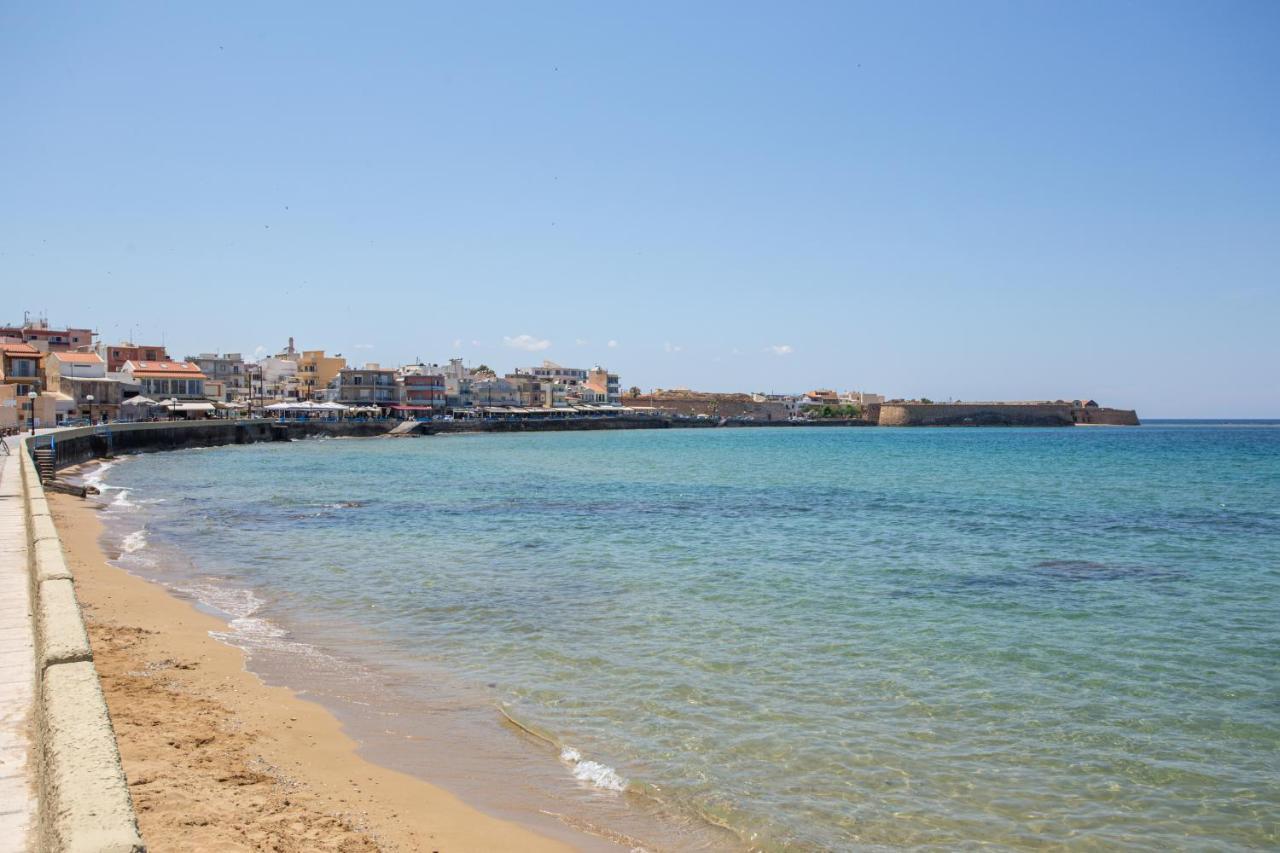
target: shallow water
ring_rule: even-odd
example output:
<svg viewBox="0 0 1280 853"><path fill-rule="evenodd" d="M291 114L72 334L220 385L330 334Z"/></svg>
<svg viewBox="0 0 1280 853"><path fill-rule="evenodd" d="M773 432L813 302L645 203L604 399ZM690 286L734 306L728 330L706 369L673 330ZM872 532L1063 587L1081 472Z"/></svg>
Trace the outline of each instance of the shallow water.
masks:
<svg viewBox="0 0 1280 853"><path fill-rule="evenodd" d="M332 703L377 758L452 785L477 804L522 820L553 812L565 823L608 829L650 848L848 849L853 847L1270 846L1280 841L1280 427L1170 424L1130 429L826 429L688 430L312 441L140 455L101 473L122 564L171 585L231 618L227 639L250 649L256 668ZM544 744L500 723L494 705L555 744Z"/></svg>

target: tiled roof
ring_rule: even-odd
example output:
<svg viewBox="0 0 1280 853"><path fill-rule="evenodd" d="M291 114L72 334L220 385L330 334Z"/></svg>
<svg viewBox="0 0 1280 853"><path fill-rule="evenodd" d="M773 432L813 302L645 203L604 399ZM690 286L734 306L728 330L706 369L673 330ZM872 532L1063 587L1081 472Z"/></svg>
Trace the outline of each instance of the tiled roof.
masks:
<svg viewBox="0 0 1280 853"><path fill-rule="evenodd" d="M167 376L189 378L205 378L204 374L196 365L189 362L155 361L129 361L127 365L132 365L132 373L136 376L143 375L153 377Z"/></svg>
<svg viewBox="0 0 1280 853"><path fill-rule="evenodd" d="M59 361L71 363L77 363L96 364L103 363L103 359L95 353L56 352L52 354L57 357Z"/></svg>

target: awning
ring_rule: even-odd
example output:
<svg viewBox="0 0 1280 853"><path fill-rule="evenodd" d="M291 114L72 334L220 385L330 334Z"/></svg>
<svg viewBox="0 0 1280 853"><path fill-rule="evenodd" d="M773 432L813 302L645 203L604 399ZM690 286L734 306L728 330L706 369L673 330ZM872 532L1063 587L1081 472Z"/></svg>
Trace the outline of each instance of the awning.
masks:
<svg viewBox="0 0 1280 853"><path fill-rule="evenodd" d="M424 411L428 412L435 411L435 407L429 406L417 406L396 404L388 406L386 408L397 411Z"/></svg>
<svg viewBox="0 0 1280 853"><path fill-rule="evenodd" d="M165 407L173 412L210 412L214 411L215 407L212 402L190 402L184 403L169 404Z"/></svg>

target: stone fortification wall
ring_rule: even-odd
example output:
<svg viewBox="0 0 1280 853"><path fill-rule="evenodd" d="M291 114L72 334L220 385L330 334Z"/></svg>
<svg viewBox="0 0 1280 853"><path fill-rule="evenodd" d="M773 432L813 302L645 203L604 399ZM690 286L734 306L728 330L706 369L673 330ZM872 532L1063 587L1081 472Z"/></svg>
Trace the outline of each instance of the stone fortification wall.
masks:
<svg viewBox="0 0 1280 853"><path fill-rule="evenodd" d="M1127 410L1108 408L1088 407L1074 409L1073 414L1077 424L1092 425L1139 426L1140 422L1135 410Z"/></svg>
<svg viewBox="0 0 1280 853"><path fill-rule="evenodd" d="M1072 426L1075 422L1070 404L1046 403L1042 404L972 403L938 404L914 403L885 403L880 407L879 426Z"/></svg>
<svg viewBox="0 0 1280 853"><path fill-rule="evenodd" d="M881 406L878 421L880 426L1071 426L1077 424L1116 425L1121 426L1138 425L1139 421L1135 411L1094 407L1076 407L1069 403L1016 403L983 402L979 403L886 403Z"/></svg>

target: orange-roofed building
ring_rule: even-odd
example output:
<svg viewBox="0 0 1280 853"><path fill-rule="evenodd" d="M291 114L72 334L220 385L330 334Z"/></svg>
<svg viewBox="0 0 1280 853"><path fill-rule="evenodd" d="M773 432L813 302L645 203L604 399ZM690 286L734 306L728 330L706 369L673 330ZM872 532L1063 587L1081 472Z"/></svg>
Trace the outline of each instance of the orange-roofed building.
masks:
<svg viewBox="0 0 1280 853"><path fill-rule="evenodd" d="M142 395L159 401L173 397L180 400L205 400L204 384L207 377L196 365L189 362L161 361L131 361L126 362L120 371L132 382L139 385Z"/></svg>
<svg viewBox="0 0 1280 853"><path fill-rule="evenodd" d="M0 342L0 383L8 387L0 402L8 411L0 422L7 429L28 421L31 416L31 402L27 395L32 391L39 393L45 390L42 380L42 362L46 355L28 343ZM36 416L39 423L53 423L53 412L44 412L38 406Z"/></svg>
<svg viewBox="0 0 1280 853"><path fill-rule="evenodd" d="M18 385L17 392L19 396L24 396L31 390L44 390L36 386L42 385L42 370L45 354L28 343L4 342L0 344L0 382Z"/></svg>

